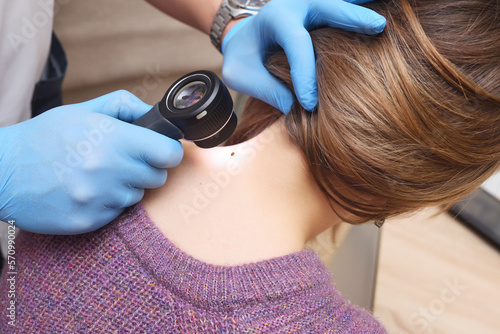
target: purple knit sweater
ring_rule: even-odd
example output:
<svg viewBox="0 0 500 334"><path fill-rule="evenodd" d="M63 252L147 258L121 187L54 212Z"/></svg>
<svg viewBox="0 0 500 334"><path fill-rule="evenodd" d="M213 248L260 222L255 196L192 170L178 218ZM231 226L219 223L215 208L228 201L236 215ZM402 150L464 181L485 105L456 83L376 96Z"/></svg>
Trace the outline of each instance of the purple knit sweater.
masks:
<svg viewBox="0 0 500 334"><path fill-rule="evenodd" d="M7 278L5 269L0 279L0 333L315 333L386 333L380 323L369 313L352 305L342 297L332 284L330 274L314 251L305 250L282 257L245 265L229 267L210 265L197 260L182 251L166 239L139 204L129 209L113 222L96 232L75 236L61 236L39 235L23 232L16 238L16 257L18 272L16 280L16 327L7 324Z"/></svg>

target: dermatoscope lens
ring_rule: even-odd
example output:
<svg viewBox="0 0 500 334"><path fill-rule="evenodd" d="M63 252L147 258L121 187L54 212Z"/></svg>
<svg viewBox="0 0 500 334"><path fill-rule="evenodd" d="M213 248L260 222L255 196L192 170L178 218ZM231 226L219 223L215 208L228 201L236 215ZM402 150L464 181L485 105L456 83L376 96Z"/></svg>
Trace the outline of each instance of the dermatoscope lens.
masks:
<svg viewBox="0 0 500 334"><path fill-rule="evenodd" d="M190 107L194 105L198 102L203 98L207 91L207 86L204 82L198 81L194 81L189 83L185 86L180 89L174 97L173 104L175 108L181 109L185 109Z"/></svg>

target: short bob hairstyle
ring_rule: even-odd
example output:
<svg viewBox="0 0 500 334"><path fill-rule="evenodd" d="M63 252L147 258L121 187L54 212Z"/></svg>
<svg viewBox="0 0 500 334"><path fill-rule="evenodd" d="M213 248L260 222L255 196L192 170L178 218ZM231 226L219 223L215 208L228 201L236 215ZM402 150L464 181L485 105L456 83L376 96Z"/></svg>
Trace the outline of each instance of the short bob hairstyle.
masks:
<svg viewBox="0 0 500 334"><path fill-rule="evenodd" d="M247 102L240 126L227 144L231 145L250 139L282 116L291 140L301 149L315 181L338 214L346 221L354 224L383 219L427 206L453 203L474 190L498 169L500 164L500 0L378 0L368 6L388 18L384 32L377 36L360 35L331 28L318 29L311 33L316 54L319 103L316 113L307 112L296 101L287 117L259 100L251 99ZM267 62L268 70L291 88L292 84L285 54L280 52L270 56Z"/></svg>

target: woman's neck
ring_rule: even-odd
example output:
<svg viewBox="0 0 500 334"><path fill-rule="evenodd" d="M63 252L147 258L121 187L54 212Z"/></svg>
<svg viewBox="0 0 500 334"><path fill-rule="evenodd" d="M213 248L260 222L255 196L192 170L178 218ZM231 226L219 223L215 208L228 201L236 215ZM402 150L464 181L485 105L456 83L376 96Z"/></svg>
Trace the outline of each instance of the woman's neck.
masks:
<svg viewBox="0 0 500 334"><path fill-rule="evenodd" d="M162 233L180 248L197 259L209 263L223 265L234 265L263 260L288 254L302 249L306 241L338 221L314 182L306 167L300 151L290 140L280 120L252 139L237 145L203 150L188 142L183 142L185 154L182 164L170 170L166 184L160 188L148 191L143 201L144 206L152 220L157 224Z"/></svg>

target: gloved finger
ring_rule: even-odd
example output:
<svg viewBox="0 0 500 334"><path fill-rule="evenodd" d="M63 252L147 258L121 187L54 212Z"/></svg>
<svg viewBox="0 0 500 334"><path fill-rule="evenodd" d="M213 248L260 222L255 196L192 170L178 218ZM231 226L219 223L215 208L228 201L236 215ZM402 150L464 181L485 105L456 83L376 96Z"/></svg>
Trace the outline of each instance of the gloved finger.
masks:
<svg viewBox="0 0 500 334"><path fill-rule="evenodd" d="M313 111L318 102L315 58L312 41L309 32L304 28L295 32L291 37L288 32L286 40L280 43L286 54L291 70L291 75L296 97L302 106L309 111Z"/></svg>
<svg viewBox="0 0 500 334"><path fill-rule="evenodd" d="M134 125L122 123L120 127L121 131L117 131L117 136L122 136L123 140L117 139L118 147L116 147L135 159L139 159L152 166L158 168L172 168L178 165L181 161L183 157L183 151L182 144L178 141L157 133L151 130Z"/></svg>
<svg viewBox="0 0 500 334"><path fill-rule="evenodd" d="M121 214L124 210L122 207L117 209L107 209L101 210L99 215L94 219L90 222L88 216L82 214L76 215L70 215L64 225L60 226L57 231L49 234L66 235L73 235L87 233L94 231L104 226Z"/></svg>
<svg viewBox="0 0 500 334"><path fill-rule="evenodd" d="M161 186L166 182L167 176L167 169L162 169L154 167L141 163L142 164L138 165L137 164L129 169L130 180L128 182L129 186L135 188L148 189L157 188Z"/></svg>
<svg viewBox="0 0 500 334"><path fill-rule="evenodd" d="M228 87L239 92L259 99L280 110L285 114L288 114L293 104L293 96L289 89L281 82L269 73L262 63L256 60L247 62L243 64L239 63L227 62L228 57L226 54L222 71L222 76Z"/></svg>
<svg viewBox="0 0 500 334"><path fill-rule="evenodd" d="M144 189L135 188L131 187L126 188L128 189L115 189L116 195L109 199L107 203L104 204L105 208L110 209L120 209L128 207L133 205L139 202L143 198L144 194Z"/></svg>
<svg viewBox="0 0 500 334"><path fill-rule="evenodd" d="M104 114L121 120L127 122L133 122L142 116L153 107L145 103L128 91L123 90L119 90L82 103L81 105L88 108L92 111Z"/></svg>
<svg viewBox="0 0 500 334"><path fill-rule="evenodd" d="M310 30L317 27L324 26L339 28L350 31L367 34L376 34L382 32L386 23L386 19L374 11L358 5L343 1L316 0L311 2L307 20L307 29Z"/></svg>

